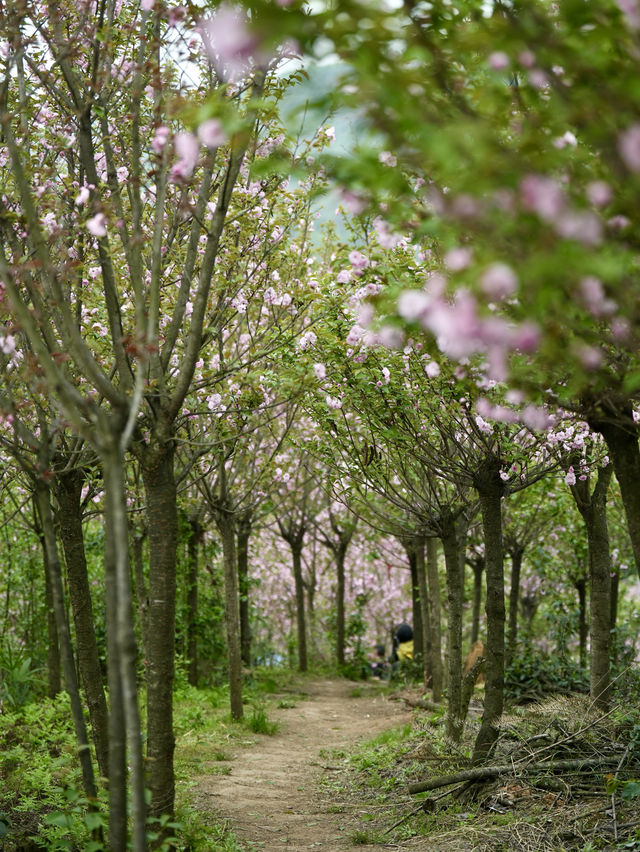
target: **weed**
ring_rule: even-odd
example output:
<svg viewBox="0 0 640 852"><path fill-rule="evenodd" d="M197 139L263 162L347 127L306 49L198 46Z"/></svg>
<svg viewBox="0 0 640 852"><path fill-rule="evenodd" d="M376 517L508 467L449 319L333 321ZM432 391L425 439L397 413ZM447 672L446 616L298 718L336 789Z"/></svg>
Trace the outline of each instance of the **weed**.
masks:
<svg viewBox="0 0 640 852"><path fill-rule="evenodd" d="M273 735L278 731L279 727L277 722L269 721L264 708L262 707L254 707L251 714L246 723L250 730L256 733L269 735Z"/></svg>
<svg viewBox="0 0 640 852"><path fill-rule="evenodd" d="M277 707L280 709L289 709L294 708L297 706L296 702L287 699L283 699L278 702Z"/></svg>
<svg viewBox="0 0 640 852"><path fill-rule="evenodd" d="M369 832L361 830L355 830L350 834L349 838L352 845L369 845L375 843L375 839L373 837Z"/></svg>
<svg viewBox="0 0 640 852"><path fill-rule="evenodd" d="M364 692L363 688L359 686L351 688L348 694L349 698L358 698L363 696Z"/></svg>

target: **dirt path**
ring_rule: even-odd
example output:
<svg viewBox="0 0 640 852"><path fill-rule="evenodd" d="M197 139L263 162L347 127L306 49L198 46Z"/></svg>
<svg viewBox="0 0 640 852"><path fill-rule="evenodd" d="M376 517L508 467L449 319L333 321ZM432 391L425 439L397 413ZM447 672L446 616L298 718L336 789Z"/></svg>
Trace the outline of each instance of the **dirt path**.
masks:
<svg viewBox="0 0 640 852"><path fill-rule="evenodd" d="M274 711L269 717L279 722L280 727L276 736L258 736L258 743L235 754L230 775L203 776L199 780L199 808L213 810L219 816L229 820L237 837L250 849L278 852L282 850L349 850L353 848L348 835L358 825L356 814L336 813L336 804L319 787L320 777L332 760L320 756L321 749L350 748L360 739L368 739L388 728L401 725L411 718L399 702L387 699L374 684L365 687L361 696L353 698L354 684L346 681L324 680L305 684L304 691L310 696L293 707ZM366 850L380 847L360 845L359 849Z"/></svg>

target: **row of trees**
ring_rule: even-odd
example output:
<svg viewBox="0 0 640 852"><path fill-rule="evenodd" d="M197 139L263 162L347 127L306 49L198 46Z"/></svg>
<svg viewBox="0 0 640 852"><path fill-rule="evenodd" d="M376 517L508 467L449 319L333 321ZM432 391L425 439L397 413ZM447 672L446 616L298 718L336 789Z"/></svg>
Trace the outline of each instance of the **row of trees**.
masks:
<svg viewBox="0 0 640 852"><path fill-rule="evenodd" d="M248 658L248 540L268 516L291 551L299 666L306 669L309 577L302 564L305 538L314 524L335 562L336 660L345 662L345 560L357 520L403 542L412 574L426 677L438 698L441 689L437 563L431 542L442 539L446 572L448 731L460 737L463 574L470 526L481 525L486 594L488 663L485 712L473 759L489 754L503 705L505 638L503 500L561 469L586 525L591 596L591 690L603 705L609 696L609 644L615 596L604 506L613 468L619 482L636 563L640 565L639 454L633 404L637 382L633 239L635 159L633 17L611 4L495 6L483 14L472 4L373 9L344 1L335 9L303 10L298 3L253 4L251 17L224 4L210 10L110 0L58 5L21 0L0 17L3 81L0 109L1 436L11 491L35 511L67 691L71 697L87 796L97 796L75 662L86 693L100 774L109 780L109 848L128 849L127 798L131 794L132 849L147 848L145 784L151 789L150 815L172 813L174 799L172 703L180 504L189 530L188 611L196 613L200 531L213 520L222 552L228 673L233 717L242 716L241 661ZM288 134L278 114L285 91L305 75L276 73L291 50L273 45L289 33L309 53L328 43L348 62L342 95L376 131L346 158L333 155L327 130L307 142ZM107 684L105 696L84 545L83 520L97 493L103 522ZM344 247L332 236L312 244L312 200L330 175L340 180L350 216ZM609 83L598 122L593 122L589 76L595 58ZM143 648L147 750L143 757L137 674ZM65 577L74 621L75 650L66 616ZM195 660L193 631L187 636L188 658ZM515 558L511 618L518 587Z"/></svg>

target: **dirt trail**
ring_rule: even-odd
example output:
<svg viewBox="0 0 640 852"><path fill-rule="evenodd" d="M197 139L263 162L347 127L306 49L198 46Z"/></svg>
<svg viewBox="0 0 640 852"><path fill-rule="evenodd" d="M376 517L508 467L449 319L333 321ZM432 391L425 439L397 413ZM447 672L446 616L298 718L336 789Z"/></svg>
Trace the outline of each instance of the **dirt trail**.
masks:
<svg viewBox="0 0 640 852"><path fill-rule="evenodd" d="M319 779L332 759L320 757L320 750L329 748L352 747L358 740L370 738L388 728L403 724L411 718L399 701L391 701L373 684L365 686L360 697L350 697L355 685L346 681L323 680L304 684L304 690L309 696L292 708L276 710L269 716L281 725L275 736L259 736L255 745L237 750L230 774L199 777L199 808L212 810L219 816L228 819L236 835L250 849L278 852L282 850L352 850L349 834L358 826L357 815L336 812L338 804L319 789ZM360 845L356 848L364 850L380 848Z"/></svg>

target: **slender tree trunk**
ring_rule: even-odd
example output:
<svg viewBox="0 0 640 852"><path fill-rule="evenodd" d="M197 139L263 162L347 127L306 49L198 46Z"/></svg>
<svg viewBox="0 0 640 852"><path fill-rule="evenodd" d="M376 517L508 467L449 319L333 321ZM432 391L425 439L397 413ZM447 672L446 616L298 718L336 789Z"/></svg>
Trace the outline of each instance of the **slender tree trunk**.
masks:
<svg viewBox="0 0 640 852"><path fill-rule="evenodd" d="M610 629L611 653L610 655L612 663L617 663L619 652L619 645L617 635L617 624L620 574L617 568L612 569L611 574L610 597Z"/></svg>
<svg viewBox="0 0 640 852"><path fill-rule="evenodd" d="M81 504L83 477L78 470L58 474L55 481L55 494L58 508L56 514L60 536L65 556L69 594L73 615L78 658L78 666L86 697L99 771L104 778L108 778L109 747L108 742L108 714L97 640L82 528Z"/></svg>
<svg viewBox="0 0 640 852"><path fill-rule="evenodd" d="M522 561L524 550L523 546L515 546L510 550L511 562L511 584L509 598L508 639L506 654L506 665L510 664L514 657L516 649L518 626L518 613L520 594L520 581L521 577Z"/></svg>
<svg viewBox="0 0 640 852"><path fill-rule="evenodd" d="M421 627L419 637L416 632L414 620L413 632L414 640L414 654L419 653L422 658L423 680L425 689L430 687L432 681L427 643L427 633L421 628L425 621L424 614L428 605L426 567L425 569L425 552L426 538L421 535L415 535L410 546L412 552L415 574L418 585L419 621Z"/></svg>
<svg viewBox="0 0 640 852"><path fill-rule="evenodd" d="M505 487L499 475L500 460L489 455L476 474L475 484L480 500L485 549L487 641L485 647L486 665L484 710L480 730L476 739L472 760L474 766L488 759L498 737L496 725L503 711L504 701L504 638L505 616L501 501Z"/></svg>
<svg viewBox="0 0 640 852"><path fill-rule="evenodd" d="M429 665L427 641L426 631L423 631L422 604L423 598L420 591L420 586L416 564L416 559L415 550L409 545L403 542L409 563L411 578L412 608L412 614L414 641L414 645L417 651L423 654L423 665L425 688L430 687L431 683L431 675Z"/></svg>
<svg viewBox="0 0 640 852"><path fill-rule="evenodd" d="M464 721L461 716L462 658L462 589L457 531L454 516L449 513L442 517L441 539L443 544L446 571L448 611L447 616L447 637L448 671L447 681L448 701L446 730L447 736L455 742L459 742L462 735Z"/></svg>
<svg viewBox="0 0 640 852"><path fill-rule="evenodd" d="M589 426L601 434L605 440L612 460L623 503L637 571L640 576L640 448L638 442L638 428L633 417L633 409L630 401L625 401L619 410L605 411L603 415L589 417Z"/></svg>
<svg viewBox="0 0 640 852"><path fill-rule="evenodd" d="M238 519L237 532L237 554L239 590L241 657L243 663L247 666L251 666L251 643L250 600L249 559L249 544L252 528L251 512L246 512Z"/></svg>
<svg viewBox="0 0 640 852"><path fill-rule="evenodd" d="M198 687L198 653L197 630L198 608L198 564L199 548L203 532L198 517L190 516L189 521L189 529L187 547L187 564L186 597L187 625L186 629L187 639L187 657L188 661L187 676L190 686Z"/></svg>
<svg viewBox="0 0 640 852"><path fill-rule="evenodd" d="M173 729L173 704L177 531L178 527L173 443L169 440L161 447L151 447L144 451L140 460L146 499L149 543L149 594L147 662L147 749L148 783L151 792L150 815L154 817L174 813L175 785L173 760L175 744Z"/></svg>
<svg viewBox="0 0 640 852"><path fill-rule="evenodd" d="M118 444L113 438L101 453L105 491L105 566L112 586L108 591L107 604L117 608L107 611L108 646L111 651L109 662L110 702L115 701L110 690L118 680L115 695L119 705L115 709L115 718L109 734L117 728L117 742L114 754L118 775L125 784L124 802L126 806L126 767L122 767L123 750L121 727L123 721L128 751L130 802L132 833L129 848L137 852L145 852L147 845L146 831L147 811L145 792L145 777L137 683L137 649L133 614L134 610L128 535L129 528L126 505L124 460ZM122 806L122 791L114 791L118 804ZM110 849L119 851L110 832ZM111 794L114 782L110 765L109 789Z"/></svg>
<svg viewBox="0 0 640 852"><path fill-rule="evenodd" d="M577 482L571 489L578 508L585 522L589 549L590 591L590 691L593 700L599 708L606 709L609 705L611 689L610 673L611 617L611 561L606 509L607 493L613 471L608 467L598 469L597 483L589 495L589 480Z"/></svg>
<svg viewBox="0 0 640 852"><path fill-rule="evenodd" d="M587 619L587 595L586 591L587 583L586 578L583 577L576 580L574 584L578 594L579 610L579 663L581 668L586 668L587 662L587 641L589 633Z"/></svg>
<svg viewBox="0 0 640 852"><path fill-rule="evenodd" d="M347 544L340 540L335 552L336 574L337 581L336 590L336 660L339 667L343 667L345 663L345 561Z"/></svg>
<svg viewBox="0 0 640 852"><path fill-rule="evenodd" d="M143 544L147 534L146 529L131 525L130 530L130 538L132 545L132 553L135 581L135 597L139 623L141 643L141 652L146 667L147 661L148 635L148 613L149 603L146 579L144 569Z"/></svg>
<svg viewBox="0 0 640 852"><path fill-rule="evenodd" d="M43 560L45 571L45 597L47 617L47 633L48 637L47 652L48 694L50 698L54 698L61 692L61 664L53 596L48 561L48 555L44 536L40 530L39 535L43 553Z"/></svg>
<svg viewBox="0 0 640 852"><path fill-rule="evenodd" d="M239 590L237 570L236 541L236 535L234 518L231 513L220 508L216 513L216 521L221 538L223 553L225 600L225 616L227 645L228 673L230 692L230 706L232 719L239 720L243 718L242 685L242 664L240 635Z"/></svg>
<svg viewBox="0 0 640 852"><path fill-rule="evenodd" d="M472 566L474 577L472 612L471 637L471 645L478 641L479 635L480 619L482 596L482 581L484 569L484 558L478 558L473 561Z"/></svg>
<svg viewBox="0 0 640 852"><path fill-rule="evenodd" d="M427 588L425 592L427 609L426 610L426 621L428 628L429 644L429 661L432 683L432 697L434 702L438 703L442 699L443 680L442 647L441 604L440 588L438 570L438 542L436 538L430 536L426 541L426 567Z"/></svg>
<svg viewBox="0 0 640 852"><path fill-rule="evenodd" d="M77 679L70 634L66 616L61 568L58 554L48 485L37 479L34 483L35 498L43 536L47 553L47 570L49 575L62 667L64 674L65 687L69 695L72 715L77 742L83 782L83 788L88 799L92 800L96 798L97 792L87 732L82 709L82 703Z"/></svg>
<svg viewBox="0 0 640 852"><path fill-rule="evenodd" d="M298 669L302 672L307 672L308 666L305 606L304 595L304 584L302 572L302 541L297 541L289 542L292 552L294 580L295 584L296 608L297 642L298 654Z"/></svg>

